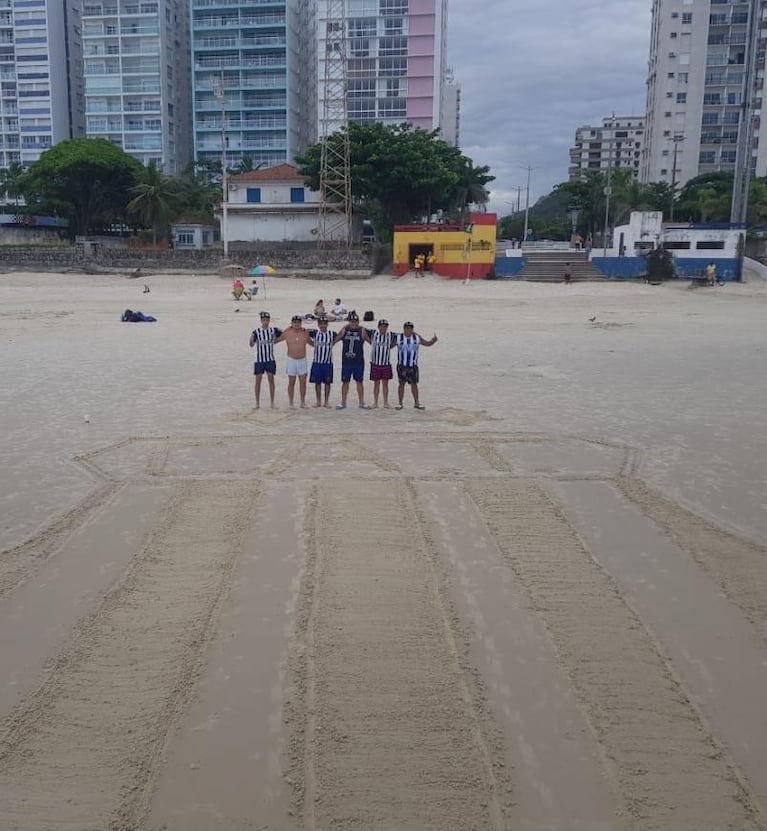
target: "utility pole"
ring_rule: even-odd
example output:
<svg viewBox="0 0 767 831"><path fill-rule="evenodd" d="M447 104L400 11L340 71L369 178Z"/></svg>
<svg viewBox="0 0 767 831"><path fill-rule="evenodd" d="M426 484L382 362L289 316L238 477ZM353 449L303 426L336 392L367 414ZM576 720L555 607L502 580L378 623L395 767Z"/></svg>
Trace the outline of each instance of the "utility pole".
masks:
<svg viewBox="0 0 767 831"><path fill-rule="evenodd" d="M752 174L754 119L757 77L757 59L762 0L750 0L747 36L747 48L745 64L735 169L734 174L730 221L734 223L746 223L749 187Z"/></svg>
<svg viewBox="0 0 767 831"><path fill-rule="evenodd" d="M679 143L684 140L684 135L680 134L675 134L672 140L674 144L673 151L672 166L671 189L669 211L669 221L673 223L674 215L674 210L676 183L677 162L678 148Z"/></svg>
<svg viewBox="0 0 767 831"><path fill-rule="evenodd" d="M220 79L213 80L213 87L214 95L221 105L221 154L222 176L222 206L221 235L224 258L228 258L229 250L228 227L228 186L227 163L226 112L225 108L226 102L223 73Z"/></svg>
<svg viewBox="0 0 767 831"><path fill-rule="evenodd" d="M609 224L609 214L611 191L612 163L614 126L614 112L610 121L610 130L608 146L607 175L606 185L604 189L605 201L605 210L603 236L603 256L607 257L607 236Z"/></svg>
<svg viewBox="0 0 767 831"><path fill-rule="evenodd" d="M528 231L529 208L530 196L530 183L532 166L526 166L527 172L526 198L524 222L523 244L527 241Z"/></svg>
<svg viewBox="0 0 767 831"><path fill-rule="evenodd" d="M325 45L321 59L324 63L321 132L320 183L320 199L318 233L318 247L323 248L341 244L347 247L351 245L352 215L350 162L350 144L348 130L347 80L347 25L345 0L328 0L324 37L320 37L320 43Z"/></svg>

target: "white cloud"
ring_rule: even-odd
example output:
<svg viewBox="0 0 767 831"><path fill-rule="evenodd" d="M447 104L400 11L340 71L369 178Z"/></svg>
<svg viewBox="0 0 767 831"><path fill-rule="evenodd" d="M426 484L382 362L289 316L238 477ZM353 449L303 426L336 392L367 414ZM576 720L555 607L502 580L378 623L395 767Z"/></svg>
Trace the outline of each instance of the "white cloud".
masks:
<svg viewBox="0 0 767 831"><path fill-rule="evenodd" d="M453 0L449 10L448 60L462 89L461 110L461 149L479 165L488 164L497 180L492 183L492 208L504 214L510 209L504 202L517 202L517 186L526 186L527 166L535 168L531 173L531 203L567 177L569 153L578 126L598 123L608 115L642 115L645 108L645 89L650 30L650 3L646 0L623 0L619 3L602 0L585 0L576 4L565 0L515 0Z"/></svg>

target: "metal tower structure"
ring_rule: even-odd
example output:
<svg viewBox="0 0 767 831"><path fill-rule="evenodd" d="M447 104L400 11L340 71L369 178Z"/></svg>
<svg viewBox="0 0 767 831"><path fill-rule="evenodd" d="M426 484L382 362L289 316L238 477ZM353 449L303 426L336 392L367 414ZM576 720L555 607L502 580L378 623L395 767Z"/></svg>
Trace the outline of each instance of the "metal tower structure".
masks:
<svg viewBox="0 0 767 831"><path fill-rule="evenodd" d="M352 212L350 162L350 145L348 131L347 83L347 35L346 0L327 0L327 14L324 37L319 39L325 45L322 57L324 64L321 128L320 195L318 234L318 246L323 248L351 245Z"/></svg>

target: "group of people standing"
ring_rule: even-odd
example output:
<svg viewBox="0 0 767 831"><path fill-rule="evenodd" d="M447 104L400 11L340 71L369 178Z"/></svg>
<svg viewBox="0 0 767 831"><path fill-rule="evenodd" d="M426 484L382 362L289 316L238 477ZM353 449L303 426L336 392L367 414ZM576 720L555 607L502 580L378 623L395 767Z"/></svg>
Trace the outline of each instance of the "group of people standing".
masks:
<svg viewBox="0 0 767 831"><path fill-rule="evenodd" d="M346 323L337 333L329 329L327 316L322 314L317 317L317 329L305 329L301 315L294 315L290 327L284 330L272 325L270 314L264 310L260 314L260 326L251 333L249 342L254 351L254 364L256 409L260 408L262 382L265 375L269 388L271 407L275 408L275 384L276 364L274 346L284 341L287 346L288 395L290 406L294 406L296 379L299 387L300 407L306 408L307 379L315 387L316 407L330 408L329 397L334 378L333 347L342 342L341 401L335 407L339 410L346 410L350 383L355 382L359 409L372 409L365 401L364 378L365 367L364 344L370 345L370 379L373 383L373 408L377 408L381 397L384 408L389 408L389 381L394 378L390 352L397 350L398 403L395 409L403 409L405 386L410 386L415 409L423 410L419 397L419 351L421 346L430 347L438 341L436 333L431 339L424 339L415 331L413 322L405 322L401 333L390 332L388 320L380 319L375 330L363 328L355 311L349 312ZM313 346L311 369L308 364L307 346Z"/></svg>

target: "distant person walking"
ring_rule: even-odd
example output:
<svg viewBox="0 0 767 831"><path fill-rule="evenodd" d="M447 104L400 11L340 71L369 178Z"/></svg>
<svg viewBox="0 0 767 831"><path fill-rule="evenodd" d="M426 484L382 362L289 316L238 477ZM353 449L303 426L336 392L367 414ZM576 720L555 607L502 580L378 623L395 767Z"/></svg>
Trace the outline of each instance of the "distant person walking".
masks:
<svg viewBox="0 0 767 831"><path fill-rule="evenodd" d="M564 266L564 273L563 278L565 283L567 284L571 283L572 277L572 273L571 266L570 262L566 262Z"/></svg>
<svg viewBox="0 0 767 831"><path fill-rule="evenodd" d="M716 284L716 267L715 263L711 262L705 268L706 283L708 286L712 286Z"/></svg>
<svg viewBox="0 0 767 831"><path fill-rule="evenodd" d="M426 259L424 254L420 253L415 256L414 261L414 267L415 275L417 278L422 276L423 271Z"/></svg>

